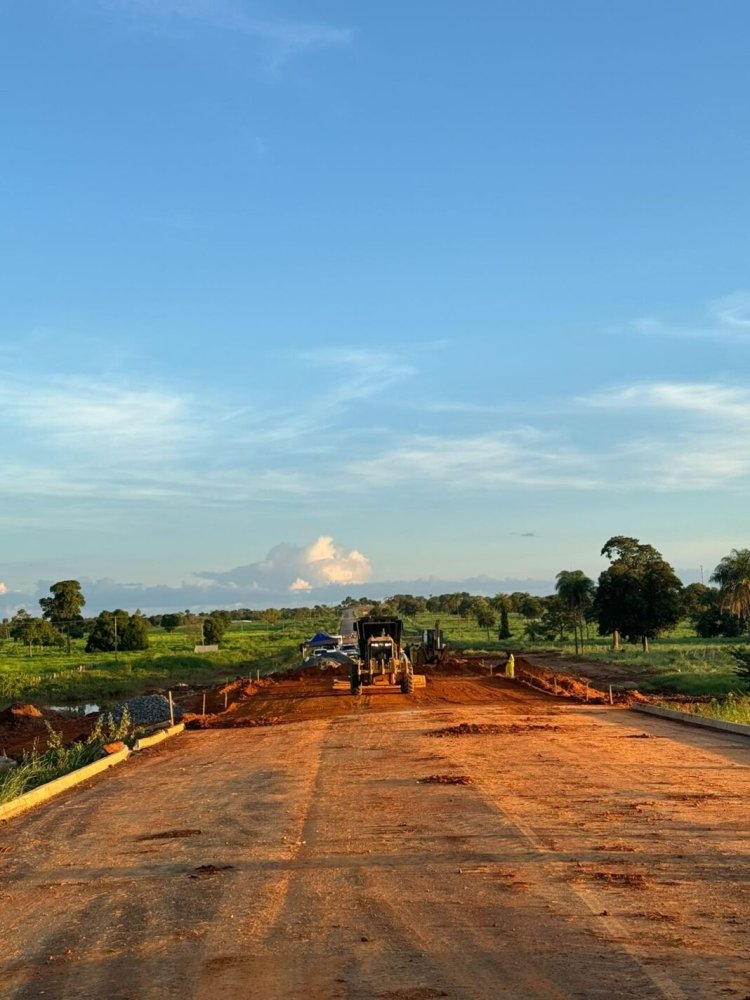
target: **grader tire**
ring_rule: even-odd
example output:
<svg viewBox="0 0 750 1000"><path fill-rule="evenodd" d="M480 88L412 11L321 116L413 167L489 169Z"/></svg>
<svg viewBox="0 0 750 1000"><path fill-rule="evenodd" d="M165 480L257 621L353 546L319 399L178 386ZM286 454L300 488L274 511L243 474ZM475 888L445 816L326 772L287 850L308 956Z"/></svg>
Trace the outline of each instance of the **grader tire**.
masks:
<svg viewBox="0 0 750 1000"><path fill-rule="evenodd" d="M413 674L409 673L402 679L401 686L402 693L409 695L414 695L414 683Z"/></svg>
<svg viewBox="0 0 750 1000"><path fill-rule="evenodd" d="M350 671L350 690L352 695L361 695L362 691L362 684L358 664L352 663Z"/></svg>

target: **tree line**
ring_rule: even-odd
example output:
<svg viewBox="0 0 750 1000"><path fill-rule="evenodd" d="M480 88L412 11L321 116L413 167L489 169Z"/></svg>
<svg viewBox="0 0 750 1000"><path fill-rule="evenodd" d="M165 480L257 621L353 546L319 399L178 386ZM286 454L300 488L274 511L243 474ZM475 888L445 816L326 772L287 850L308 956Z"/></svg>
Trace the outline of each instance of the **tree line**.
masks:
<svg viewBox="0 0 750 1000"><path fill-rule="evenodd" d="M195 613L188 610L149 616L117 609L87 619L82 613L86 602L78 580L59 581L50 587L50 596L39 599L41 615L35 618L23 609L0 625L0 635L31 646L70 646L71 639L86 637L86 652L134 651L148 648L150 628L162 628L169 633L185 625L200 627L203 644L219 644L233 620L259 620L271 625L279 621L309 621L312 626L348 608L367 607L370 615L409 618L425 613L457 615L472 620L489 635L496 628L499 640L511 639L510 613L524 617L524 636L533 641L564 641L572 631L577 652L594 626L600 635L611 635L615 649L623 642L640 643L646 652L651 640L688 618L699 637L740 637L750 628L750 549L734 549L720 561L709 579L714 586L694 583L684 587L673 569L657 549L630 536L612 536L600 550L610 563L595 582L581 570L562 570L556 576L555 593L542 598L523 591L482 598L464 591L426 597L398 593L383 601L348 597L337 606L223 610Z"/></svg>
<svg viewBox="0 0 750 1000"><path fill-rule="evenodd" d="M11 620L4 619L0 627L0 635L28 646L59 647L67 646L69 653L72 638L86 638L85 652L90 653L99 652L140 651L148 648L150 628L161 627L170 632L186 624L200 626L202 643L219 645L232 620L231 611L218 610L207 613L192 614L189 609L184 613L170 613L146 617L138 610L132 614L122 609L111 611L105 610L95 617L87 618L81 613L86 603L79 580L58 581L49 588L51 596L39 599L42 616L32 617L26 609L20 609Z"/></svg>

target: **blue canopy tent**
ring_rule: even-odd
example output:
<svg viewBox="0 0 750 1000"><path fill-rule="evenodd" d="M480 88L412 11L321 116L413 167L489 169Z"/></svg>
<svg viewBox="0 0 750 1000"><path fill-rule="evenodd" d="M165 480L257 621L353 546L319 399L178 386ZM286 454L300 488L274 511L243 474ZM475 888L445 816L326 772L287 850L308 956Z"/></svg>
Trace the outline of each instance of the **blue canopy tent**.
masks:
<svg viewBox="0 0 750 1000"><path fill-rule="evenodd" d="M332 636L324 632L317 632L311 639L304 643L305 647L312 648L320 646L337 646L340 642L340 636Z"/></svg>

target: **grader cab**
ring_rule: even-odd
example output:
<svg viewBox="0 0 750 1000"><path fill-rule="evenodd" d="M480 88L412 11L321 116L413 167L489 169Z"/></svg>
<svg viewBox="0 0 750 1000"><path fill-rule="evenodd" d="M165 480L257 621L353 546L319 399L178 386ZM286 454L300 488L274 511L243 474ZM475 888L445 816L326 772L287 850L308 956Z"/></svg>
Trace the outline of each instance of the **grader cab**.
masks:
<svg viewBox="0 0 750 1000"><path fill-rule="evenodd" d="M363 617L355 622L358 645L359 657L352 663L350 673L350 690L352 694L361 694L364 686L376 689L399 687L402 693L412 695L416 686L425 686L426 682L424 675L415 675L411 662L401 647L402 622L399 618L371 620Z"/></svg>

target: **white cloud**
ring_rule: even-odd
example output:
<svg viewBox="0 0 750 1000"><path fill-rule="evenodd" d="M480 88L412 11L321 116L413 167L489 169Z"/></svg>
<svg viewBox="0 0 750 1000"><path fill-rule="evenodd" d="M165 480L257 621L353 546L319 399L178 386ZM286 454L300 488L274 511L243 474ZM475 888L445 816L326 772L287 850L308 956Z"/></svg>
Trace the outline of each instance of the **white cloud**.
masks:
<svg viewBox="0 0 750 1000"><path fill-rule="evenodd" d="M553 436L531 428L511 428L484 434L457 437L429 435L412 436L377 456L352 465L351 474L374 486L385 487L404 480L418 484L430 483L458 489L471 489L504 486L532 486L547 487L569 485L578 488L593 488L599 481L589 470L590 460L585 453Z"/></svg>
<svg viewBox="0 0 750 1000"><path fill-rule="evenodd" d="M750 341L750 291L737 291L727 296L709 302L704 309L704 316L699 320L682 324L668 322L654 315L648 315L637 318L631 325L634 332L647 336L672 337L682 339L709 340L723 340L745 342Z"/></svg>
<svg viewBox="0 0 750 1000"><path fill-rule="evenodd" d="M750 422L750 390L741 387L714 382L643 382L597 392L580 399L583 404L603 409L620 410L649 408L653 410L672 411L725 421Z"/></svg>
<svg viewBox="0 0 750 1000"><path fill-rule="evenodd" d="M242 35L267 47L270 67L276 69L292 55L315 48L347 44L352 40L354 32L351 28L333 26L311 22L256 16L245 5L235 0L99 0L100 6L155 20L176 19Z"/></svg>
<svg viewBox="0 0 750 1000"><path fill-rule="evenodd" d="M334 542L332 537L323 535L307 546L300 546L283 543L272 548L263 560L222 572L204 571L196 574L199 578L223 585L243 588L250 587L269 592L290 591L305 591L325 586L367 583L372 577L372 569L369 559L356 549L348 550Z"/></svg>
<svg viewBox="0 0 750 1000"><path fill-rule="evenodd" d="M648 431L639 435L620 432L621 441L617 450L618 483L635 487L666 491L700 490L741 485L750 475L750 451L737 445L738 440L744 441L750 431L750 390L739 386L713 382L656 382L636 384L598 392L579 401L585 406L622 413L630 419L652 414L656 421Z"/></svg>
<svg viewBox="0 0 750 1000"><path fill-rule="evenodd" d="M18 378L7 372L0 379L0 407L6 427L10 424L60 448L94 452L101 456L137 457L144 460L161 457L176 445L196 436L199 431L191 422L190 405L187 399L170 390L145 386L133 386L114 380L76 377Z"/></svg>
<svg viewBox="0 0 750 1000"><path fill-rule="evenodd" d="M0 594L7 594L8 592L8 588L6 584L4 582L0 581Z"/></svg>

